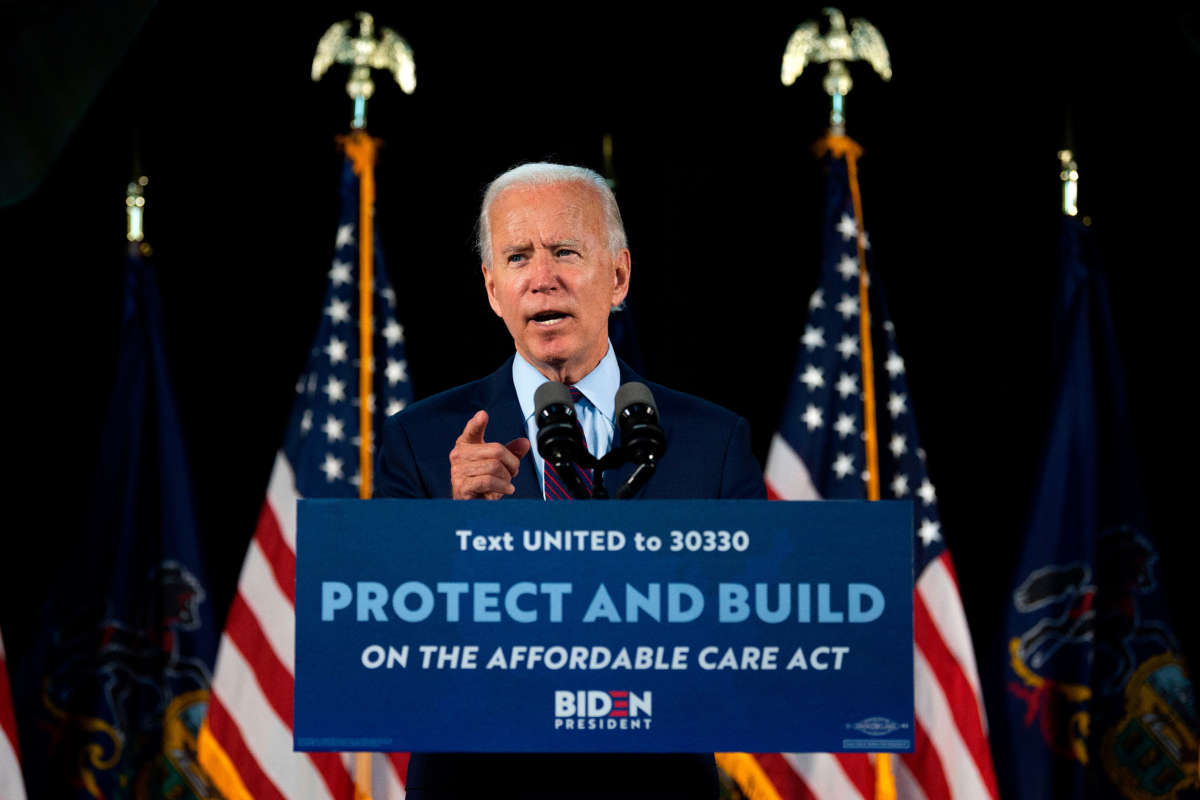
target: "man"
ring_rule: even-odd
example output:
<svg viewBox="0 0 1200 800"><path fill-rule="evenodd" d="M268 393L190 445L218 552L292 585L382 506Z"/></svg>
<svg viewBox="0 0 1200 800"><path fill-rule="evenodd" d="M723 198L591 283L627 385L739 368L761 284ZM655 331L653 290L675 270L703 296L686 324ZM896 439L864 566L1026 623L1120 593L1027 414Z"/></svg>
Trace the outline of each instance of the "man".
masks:
<svg viewBox="0 0 1200 800"><path fill-rule="evenodd" d="M561 381L581 392L575 405L590 452L599 458L611 449L615 433L614 397L619 384L641 379L615 357L607 337L608 314L629 291L631 264L619 211L608 184L591 170L552 164L524 164L496 178L485 193L479 221L481 268L489 303L513 337L516 354L492 376L431 397L390 418L383 431L375 496L474 499L555 497L553 476L547 490L547 468L535 447L534 391L545 381ZM712 755L521 755L413 754L409 769L409 799L488 796L577 797L715 798L718 790ZM766 498L760 470L751 452L747 422L728 411L697 398L650 383L669 444L660 467L634 497L662 499L705 498ZM604 479L612 495L633 469L631 465L613 472Z"/></svg>

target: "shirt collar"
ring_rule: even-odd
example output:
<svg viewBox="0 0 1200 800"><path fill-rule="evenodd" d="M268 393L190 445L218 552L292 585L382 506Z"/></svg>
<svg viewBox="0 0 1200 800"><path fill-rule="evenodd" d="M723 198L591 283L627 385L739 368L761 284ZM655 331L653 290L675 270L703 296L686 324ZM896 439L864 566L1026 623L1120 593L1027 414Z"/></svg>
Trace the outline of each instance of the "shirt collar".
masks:
<svg viewBox="0 0 1200 800"><path fill-rule="evenodd" d="M595 368L574 385L603 417L612 422L615 414L615 395L620 383L620 369L610 341L606 354ZM517 352L513 361L513 381L524 419L528 422L535 412L534 395L537 389L549 380Z"/></svg>

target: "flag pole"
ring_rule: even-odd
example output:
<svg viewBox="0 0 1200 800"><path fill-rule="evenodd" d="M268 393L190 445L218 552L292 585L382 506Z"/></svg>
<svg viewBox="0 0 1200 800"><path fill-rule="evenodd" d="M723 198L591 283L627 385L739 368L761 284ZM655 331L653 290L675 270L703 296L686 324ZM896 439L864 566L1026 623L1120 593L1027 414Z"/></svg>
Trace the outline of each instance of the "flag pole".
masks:
<svg viewBox="0 0 1200 800"><path fill-rule="evenodd" d="M375 197L374 169L380 142L361 130L355 130L347 136L339 138L339 142L352 163L354 171L359 179L359 261L358 265L360 364L359 368L360 476L359 495L362 500L372 497L372 400L374 367L373 348L374 315L373 300L374 291L373 272L373 213Z"/></svg>
<svg viewBox="0 0 1200 800"><path fill-rule="evenodd" d="M359 184L358 242L359 334L359 498L368 500L372 495L373 480L374 340L374 252L373 216L375 200L374 170L380 143L366 132L366 106L375 89L371 76L371 68L387 69L393 72L397 82L407 95L415 91L415 64L409 44L392 29L382 28L376 39L373 15L359 11L355 16L358 24L357 36L349 34L354 24L348 20L332 24L319 41L312 65L312 80L318 81L333 63L347 63L353 68L345 89L355 103L350 135L339 138L339 143L352 162ZM371 753L359 752L355 758L355 800L371 800Z"/></svg>
<svg viewBox="0 0 1200 800"><path fill-rule="evenodd" d="M856 163L862 152L862 147L845 135L844 99L854 85L844 62L865 59L886 82L891 76L890 57L882 36L876 28L864 19L851 20L853 31L848 31L842 14L837 8L825 8L830 23L827 33L821 37L817 21L808 21L799 26L790 37L782 62L781 81L786 86L792 85L808 63L829 63L822 87L831 98L830 126L827 136L816 145L818 156L828 153L846 162L857 231L857 255L859 278L860 345L864 411L864 440L866 460L867 499L874 502L881 498L873 359L869 302L869 279L865 257L866 241ZM896 800L896 791L890 753L875 753L875 800Z"/></svg>

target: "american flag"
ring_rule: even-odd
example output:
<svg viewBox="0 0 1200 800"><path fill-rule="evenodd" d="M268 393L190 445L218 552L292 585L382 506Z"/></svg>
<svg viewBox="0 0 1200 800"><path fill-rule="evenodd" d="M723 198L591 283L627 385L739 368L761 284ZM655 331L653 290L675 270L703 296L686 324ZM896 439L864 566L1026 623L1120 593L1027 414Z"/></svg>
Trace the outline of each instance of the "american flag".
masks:
<svg viewBox="0 0 1200 800"><path fill-rule="evenodd" d="M870 288L881 497L914 501L915 752L891 757L897 795L902 798L996 798L997 791L975 658L951 560L943 540L933 486L928 477L919 441L902 359L877 281ZM860 326L858 231L845 156L830 155L821 283L811 298L797 366L782 422L769 448L765 477L771 499L865 499L867 474ZM875 769L867 754L758 754L755 758L780 797L875 798Z"/></svg>
<svg viewBox="0 0 1200 800"><path fill-rule="evenodd" d="M306 369L296 385L296 399L282 449L278 452L263 505L221 641L205 730L201 736L201 760L227 798L351 800L354 796L355 754L294 753L292 732L296 522L296 501L301 497L358 497L361 478L359 471L359 347L357 271L358 255L359 180L349 156L342 172L342 208L321 322ZM372 407L373 431L411 400L403 330L396 320L394 297L376 240L374 248L374 358ZM377 800L402 797L408 754L375 754L371 759L372 795Z"/></svg>
<svg viewBox="0 0 1200 800"><path fill-rule="evenodd" d="M0 637L0 800L22 800L26 797L22 777L18 753L18 741L11 693L6 664L6 657L2 637Z"/></svg>

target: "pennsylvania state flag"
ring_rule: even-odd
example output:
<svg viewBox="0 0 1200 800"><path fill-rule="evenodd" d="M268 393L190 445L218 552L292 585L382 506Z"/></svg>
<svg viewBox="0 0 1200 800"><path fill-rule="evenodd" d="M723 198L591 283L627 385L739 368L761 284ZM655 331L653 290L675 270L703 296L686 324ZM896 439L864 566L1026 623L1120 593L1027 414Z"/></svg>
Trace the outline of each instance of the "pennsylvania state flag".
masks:
<svg viewBox="0 0 1200 800"><path fill-rule="evenodd" d="M1062 286L1056 309L1056 390L1053 413L1021 559L1007 603L1005 704L994 734L1002 795L1024 798L1200 798L1197 780L1197 717L1194 691L1170 627L1156 549L1150 534L1126 410L1123 376L1113 331L1105 281L1089 230L1073 217L1063 217L1062 246Z"/></svg>
<svg viewBox="0 0 1200 800"><path fill-rule="evenodd" d="M195 737L205 710L217 637L200 557L187 461L168 377L158 289L154 271L132 244L128 258L117 370L94 474L86 460L80 475L93 475L90 485L63 484L62 491L88 496L87 513L80 531L64 532L61 564L51 599L44 610L40 642L20 666L22 753L30 798L78 798L209 797L210 791L195 762ZM75 465L63 464L63 475L71 474Z"/></svg>

